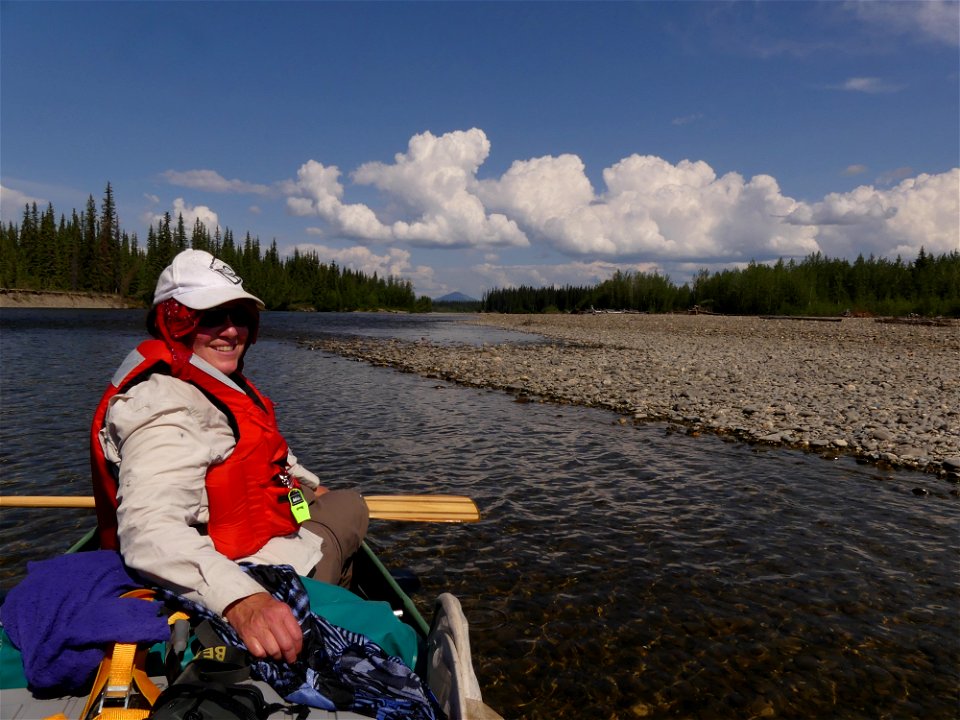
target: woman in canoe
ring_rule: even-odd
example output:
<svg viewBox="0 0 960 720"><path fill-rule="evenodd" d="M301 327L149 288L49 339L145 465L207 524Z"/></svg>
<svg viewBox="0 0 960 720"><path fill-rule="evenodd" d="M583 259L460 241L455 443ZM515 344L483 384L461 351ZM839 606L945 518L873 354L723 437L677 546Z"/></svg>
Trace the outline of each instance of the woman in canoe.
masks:
<svg viewBox="0 0 960 720"><path fill-rule="evenodd" d="M276 599L237 564L244 561L258 565L291 565L299 573L330 583L348 582L349 563L366 533L368 514L362 496L351 490L325 491L318 477L298 463L278 431L272 404L242 375L243 357L257 338L262 301L243 289L241 278L227 265L203 250L185 250L160 274L146 324L153 339L141 343L120 366L97 408L91 432L91 458L102 548L118 548L127 566L154 582L199 603L228 620L253 656L293 662L303 646L302 631L288 605Z"/></svg>

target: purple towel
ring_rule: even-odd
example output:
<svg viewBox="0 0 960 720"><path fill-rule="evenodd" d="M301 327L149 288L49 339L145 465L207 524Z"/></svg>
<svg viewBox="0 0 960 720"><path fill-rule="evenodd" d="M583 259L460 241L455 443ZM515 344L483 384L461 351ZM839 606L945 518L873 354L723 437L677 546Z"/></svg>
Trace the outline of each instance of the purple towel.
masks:
<svg viewBox="0 0 960 720"><path fill-rule="evenodd" d="M111 551L94 551L63 555L47 560L28 563L26 578L9 592L0 613L4 628L22 655L25 675L32 690L79 690L96 670L112 642L156 642L170 639L166 617L159 615L161 604L133 598L121 599L119 595L140 586L127 572L118 553Z"/></svg>

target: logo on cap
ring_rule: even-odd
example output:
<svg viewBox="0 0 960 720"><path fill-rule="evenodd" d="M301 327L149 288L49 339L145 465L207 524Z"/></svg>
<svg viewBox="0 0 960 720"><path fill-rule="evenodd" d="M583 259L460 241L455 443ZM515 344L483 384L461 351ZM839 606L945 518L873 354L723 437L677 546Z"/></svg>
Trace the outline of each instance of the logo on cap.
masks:
<svg viewBox="0 0 960 720"><path fill-rule="evenodd" d="M227 264L216 258L211 258L210 269L218 273L233 284L238 285L242 283L242 278Z"/></svg>

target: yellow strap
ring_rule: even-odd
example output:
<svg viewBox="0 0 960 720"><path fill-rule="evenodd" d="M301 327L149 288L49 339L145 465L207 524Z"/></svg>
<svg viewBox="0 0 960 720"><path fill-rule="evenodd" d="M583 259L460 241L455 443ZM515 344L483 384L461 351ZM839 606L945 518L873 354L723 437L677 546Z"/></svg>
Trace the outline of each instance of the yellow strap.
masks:
<svg viewBox="0 0 960 720"><path fill-rule="evenodd" d="M111 664L108 682L104 694L105 700L121 700L130 694L133 675L133 665L136 652L136 645L128 643L115 643L111 653Z"/></svg>
<svg viewBox="0 0 960 720"><path fill-rule="evenodd" d="M105 708L101 714L96 716L95 720L142 720L149 717L150 709L111 708Z"/></svg>
<svg viewBox="0 0 960 720"><path fill-rule="evenodd" d="M94 707L99 705L101 709L94 720L141 720L149 716L150 710L122 707L110 703L124 703L135 687L151 707L156 701L161 691L145 672L147 648L139 648L134 643L115 643L101 663L80 719L88 718ZM123 594L123 598L137 598L149 601L154 598L154 591L146 588L139 588ZM170 625L180 619L189 619L189 615L178 611L169 616L168 621ZM55 716L48 720L65 720Z"/></svg>
<svg viewBox="0 0 960 720"><path fill-rule="evenodd" d="M149 677L144 669L146 665L147 648L140 648L137 652L137 656L132 670L134 683L142 695L147 701L151 707L154 705L161 691Z"/></svg>

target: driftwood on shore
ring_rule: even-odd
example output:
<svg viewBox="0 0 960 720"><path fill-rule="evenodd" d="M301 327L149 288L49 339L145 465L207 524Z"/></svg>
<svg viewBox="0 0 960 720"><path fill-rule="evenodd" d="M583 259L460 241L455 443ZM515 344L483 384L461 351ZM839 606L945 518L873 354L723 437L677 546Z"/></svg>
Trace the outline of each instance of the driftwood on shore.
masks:
<svg viewBox="0 0 960 720"><path fill-rule="evenodd" d="M875 321L879 323L923 326L950 327L960 327L960 319L939 317L935 318L911 317L893 317L889 318L879 318Z"/></svg>
<svg viewBox="0 0 960 720"><path fill-rule="evenodd" d="M843 318L842 317L808 316L797 316L775 315L761 315L759 319L768 320L786 320L807 321L830 322L841 322Z"/></svg>

